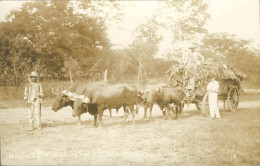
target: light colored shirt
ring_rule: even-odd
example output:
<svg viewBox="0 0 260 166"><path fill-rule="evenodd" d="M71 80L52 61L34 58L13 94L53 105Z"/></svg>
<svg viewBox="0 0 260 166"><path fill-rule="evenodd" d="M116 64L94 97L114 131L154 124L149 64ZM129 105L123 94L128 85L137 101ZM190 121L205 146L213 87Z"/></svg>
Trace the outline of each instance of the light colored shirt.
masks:
<svg viewBox="0 0 260 166"><path fill-rule="evenodd" d="M212 81L208 84L207 89L208 92L218 93L219 89L219 85L218 81L214 80L215 81Z"/></svg>
<svg viewBox="0 0 260 166"><path fill-rule="evenodd" d="M194 65L201 65L199 64L204 63L204 57L198 52L189 52L184 58L183 56L183 60L184 64L188 65L192 65L190 64L194 63Z"/></svg>
<svg viewBox="0 0 260 166"><path fill-rule="evenodd" d="M40 103L41 103L41 98L39 98L39 96L43 97L43 92L42 85L39 83L28 83L25 88L24 95L25 98L27 98L28 103L36 102L36 101Z"/></svg>

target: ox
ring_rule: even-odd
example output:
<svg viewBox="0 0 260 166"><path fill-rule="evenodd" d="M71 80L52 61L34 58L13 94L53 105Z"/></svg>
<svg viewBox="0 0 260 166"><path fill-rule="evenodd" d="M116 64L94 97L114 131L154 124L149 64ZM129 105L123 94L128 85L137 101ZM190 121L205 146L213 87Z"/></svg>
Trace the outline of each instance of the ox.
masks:
<svg viewBox="0 0 260 166"><path fill-rule="evenodd" d="M153 99L153 94L156 92L153 90L149 91L138 91L138 104L143 107L144 107L144 119L148 118L147 117L147 111L149 107L149 120L152 121L152 111L153 105L155 102L154 97Z"/></svg>
<svg viewBox="0 0 260 166"><path fill-rule="evenodd" d="M130 110L133 116L133 123L135 123L135 113L134 106L137 102L137 90L135 87L125 84L121 84L119 85L112 85L104 87L92 87L92 90L87 88L86 87L85 94L86 97L90 98L91 104L96 104L98 108L99 123L99 127L103 126L102 125L102 121L103 111L106 109L117 109L117 110L122 107L124 108L125 117L124 120L124 124L125 124L128 113L128 109ZM74 107L74 114L80 113L82 107L84 107L84 103L78 99L78 103L76 107Z"/></svg>
<svg viewBox="0 0 260 166"><path fill-rule="evenodd" d="M72 87L71 87L70 91L73 91L71 92L70 92L60 89L63 91L61 92L55 92L53 88L52 91L52 93L57 96L56 97L52 107L52 110L56 112L62 108L67 106L71 106L72 110L76 105L77 108L78 100L85 102L85 104L87 100L89 104L86 105L86 103L81 109L81 113L74 114L73 112L72 116L73 116L77 115L78 119L77 123L80 124L80 120L81 114L89 112L91 114L89 115L94 115L94 126L96 126L97 113L98 113L97 109L97 105L96 105L89 103L88 98L85 98L87 97L76 95L79 94L83 94L86 87L98 86L102 86L102 84L95 83L91 83L91 84L82 85L80 86L76 84ZM77 92L77 94L76 93L72 93L75 92Z"/></svg>
<svg viewBox="0 0 260 166"><path fill-rule="evenodd" d="M81 115L82 114L85 113L89 112L91 114L89 115L94 115L94 126L96 126L96 121L97 117L96 117L98 113L97 106L98 105L91 104L89 99L87 98L83 95L80 96L75 93L69 92L65 90L58 94L57 95L57 96L52 107L52 110L56 112L62 108L67 106L71 106L72 110L76 105L77 107L78 100L79 100L85 103L89 103L90 104L85 104L83 108L81 108L81 112L82 113L80 114L76 114L78 118L78 119L77 123L80 124L80 121ZM75 116L75 114L72 115Z"/></svg>
<svg viewBox="0 0 260 166"><path fill-rule="evenodd" d="M181 115L183 108L183 100L186 95L185 91L181 88L161 88L160 90L155 93L153 97L156 103L157 103L161 110L165 110L163 109L167 108L167 113L171 118L171 109L173 102L176 108L176 118L179 119Z"/></svg>
<svg viewBox="0 0 260 166"><path fill-rule="evenodd" d="M147 111L149 107L149 120L152 121L152 110L153 106L156 102L155 93L160 89L167 86L166 85L165 83L159 83L161 84L151 85L147 85L145 88L145 90L139 91L138 92L138 103L142 106L144 107L144 118L148 117L147 116ZM165 116L165 112L162 110L163 111L163 115Z"/></svg>

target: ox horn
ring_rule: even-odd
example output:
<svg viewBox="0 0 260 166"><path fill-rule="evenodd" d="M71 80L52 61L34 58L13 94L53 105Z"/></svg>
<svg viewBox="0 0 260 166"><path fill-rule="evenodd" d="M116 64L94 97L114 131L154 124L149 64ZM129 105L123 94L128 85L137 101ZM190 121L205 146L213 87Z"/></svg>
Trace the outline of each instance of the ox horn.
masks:
<svg viewBox="0 0 260 166"><path fill-rule="evenodd" d="M82 98L82 102L87 104L90 103L90 99L87 97L83 95L79 96Z"/></svg>

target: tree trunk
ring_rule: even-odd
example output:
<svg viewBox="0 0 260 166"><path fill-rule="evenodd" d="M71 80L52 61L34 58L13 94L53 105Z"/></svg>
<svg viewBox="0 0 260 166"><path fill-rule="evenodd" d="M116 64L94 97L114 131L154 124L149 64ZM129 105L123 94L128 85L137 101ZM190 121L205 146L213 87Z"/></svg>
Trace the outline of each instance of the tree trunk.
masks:
<svg viewBox="0 0 260 166"><path fill-rule="evenodd" d="M73 83L73 79L71 70L69 70L70 79L71 85Z"/></svg>
<svg viewBox="0 0 260 166"><path fill-rule="evenodd" d="M136 85L137 89L138 89L140 77L141 77L142 63L141 59L140 61L139 59L139 67L138 71L137 84Z"/></svg>
<svg viewBox="0 0 260 166"><path fill-rule="evenodd" d="M104 73L104 83L106 87L107 84L107 68Z"/></svg>
<svg viewBox="0 0 260 166"><path fill-rule="evenodd" d="M17 82L18 78L18 75L16 63L17 60L16 59L17 55L16 57L16 53L14 53L13 65L15 78L15 86L19 85L18 84Z"/></svg>

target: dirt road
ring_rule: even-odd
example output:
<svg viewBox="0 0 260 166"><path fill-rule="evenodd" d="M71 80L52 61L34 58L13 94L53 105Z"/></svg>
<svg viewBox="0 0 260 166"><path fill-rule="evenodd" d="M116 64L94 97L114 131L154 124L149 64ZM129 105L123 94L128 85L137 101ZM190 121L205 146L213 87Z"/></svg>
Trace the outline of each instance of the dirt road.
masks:
<svg viewBox="0 0 260 166"><path fill-rule="evenodd" d="M199 112L195 110L195 105L186 106L181 120L164 120L158 107L154 107L153 115L154 119L150 123L148 119L143 119L143 111L141 110L137 116L135 125L131 125L131 116L128 117L127 126L122 126L122 117L124 111L120 110L118 115L114 110L112 121L108 117L108 110L105 114L104 121L104 126L101 130L92 126L93 121L93 117L86 113L82 117L82 125L78 127L75 123L77 119L71 116L72 110L68 107L54 113L49 107L44 107L42 113L43 130L28 131L27 108L22 108L4 109L0 110L1 140L1 164L6 165L14 165L18 164L27 165L101 165L187 165L249 165L260 164L260 144L260 101L253 101L251 102L241 102L238 111L231 113L223 110L221 111L222 121L214 120L201 116Z"/></svg>

